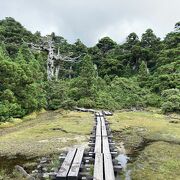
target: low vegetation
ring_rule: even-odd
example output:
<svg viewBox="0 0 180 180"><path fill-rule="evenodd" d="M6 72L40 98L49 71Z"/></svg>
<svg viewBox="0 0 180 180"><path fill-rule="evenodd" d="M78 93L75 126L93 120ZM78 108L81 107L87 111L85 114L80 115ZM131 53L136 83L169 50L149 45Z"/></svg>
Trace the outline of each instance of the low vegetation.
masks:
<svg viewBox="0 0 180 180"><path fill-rule="evenodd" d="M34 119L28 120L8 128L0 128L1 139L0 140L0 152L1 156L9 156L24 155L32 157L41 156L49 154L58 153L64 148L74 145L82 145L84 141L85 145L89 135L92 129L93 122L92 119L92 115L88 113L84 113L69 111L59 111L55 112L49 111L51 112L45 112L39 115Z"/></svg>
<svg viewBox="0 0 180 180"><path fill-rule="evenodd" d="M118 112L113 116L109 118L115 139L116 143L120 144L123 142L127 153L130 157L130 162L127 167L131 170L131 177L136 180L143 179L151 180L152 178L157 180L170 179L179 179L180 175L178 170L180 167L180 159L179 155L180 147L180 130L179 132L180 124L180 119L179 115L173 116L168 116L160 114L156 112L147 112L144 111L140 112Z"/></svg>

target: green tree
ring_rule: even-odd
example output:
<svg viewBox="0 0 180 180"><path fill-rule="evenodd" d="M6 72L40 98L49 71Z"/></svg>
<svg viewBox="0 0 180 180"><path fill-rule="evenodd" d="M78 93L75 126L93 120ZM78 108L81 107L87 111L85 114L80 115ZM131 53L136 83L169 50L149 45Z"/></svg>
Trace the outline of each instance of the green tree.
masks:
<svg viewBox="0 0 180 180"><path fill-rule="evenodd" d="M142 35L141 43L142 51L142 60L146 61L147 62L147 66L150 70L154 70L155 64L156 66L157 55L159 51L162 47L161 48L161 43L160 38L156 37L156 35L154 34L152 29L147 29L145 33L143 34Z"/></svg>
<svg viewBox="0 0 180 180"><path fill-rule="evenodd" d="M105 38L100 39L98 43L95 45L104 53L106 53L110 50L116 47L117 43L116 45L116 42L115 42L111 39L108 37L103 37Z"/></svg>
<svg viewBox="0 0 180 180"><path fill-rule="evenodd" d="M148 73L149 75L146 63L143 61L142 62L139 69L138 76L138 80L140 84L141 87L145 86L146 83L148 79Z"/></svg>
<svg viewBox="0 0 180 180"><path fill-rule="evenodd" d="M5 19L0 21L0 41L3 41L5 44L7 51L11 57L15 57L19 47L23 42L23 40L27 42L35 42L36 40L36 36L34 36L31 32L26 30L21 24L11 17L6 17Z"/></svg>
<svg viewBox="0 0 180 180"><path fill-rule="evenodd" d="M96 106L95 105L94 100L96 96L97 89L96 86L97 86L96 79L96 73L90 56L88 55L86 55L83 60L79 77L73 80L72 80L69 93L71 98L72 98L76 101L77 101L79 106L90 107Z"/></svg>

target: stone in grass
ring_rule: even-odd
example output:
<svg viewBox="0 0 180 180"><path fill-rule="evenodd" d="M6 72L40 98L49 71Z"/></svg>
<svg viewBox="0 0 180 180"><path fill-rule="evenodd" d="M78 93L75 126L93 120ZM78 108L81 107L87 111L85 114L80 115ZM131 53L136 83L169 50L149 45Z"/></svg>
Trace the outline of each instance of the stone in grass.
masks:
<svg viewBox="0 0 180 180"><path fill-rule="evenodd" d="M32 174L34 174L38 173L38 170L36 169L32 171Z"/></svg>
<svg viewBox="0 0 180 180"><path fill-rule="evenodd" d="M40 162L40 164L43 164L48 162L50 160L48 158L44 157L43 156Z"/></svg>
<svg viewBox="0 0 180 180"><path fill-rule="evenodd" d="M43 167L42 170L43 172L47 172L49 170L45 167Z"/></svg>
<svg viewBox="0 0 180 180"><path fill-rule="evenodd" d="M41 177L45 178L49 178L49 173L43 173L43 176Z"/></svg>
<svg viewBox="0 0 180 180"><path fill-rule="evenodd" d="M38 170L41 170L42 169L42 165L40 163L37 167Z"/></svg>
<svg viewBox="0 0 180 180"><path fill-rule="evenodd" d="M57 172L56 174L56 172L53 172L49 173L49 178L52 179L56 179Z"/></svg>

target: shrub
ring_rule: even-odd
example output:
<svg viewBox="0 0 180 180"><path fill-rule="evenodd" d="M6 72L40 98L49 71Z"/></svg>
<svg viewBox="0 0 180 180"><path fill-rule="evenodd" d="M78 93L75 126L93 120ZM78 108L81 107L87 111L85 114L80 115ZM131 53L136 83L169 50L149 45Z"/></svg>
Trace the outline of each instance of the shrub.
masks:
<svg viewBox="0 0 180 180"><path fill-rule="evenodd" d="M80 107L91 108L95 107L95 102L91 99L87 97L83 98L81 98L77 103L78 106Z"/></svg>
<svg viewBox="0 0 180 180"><path fill-rule="evenodd" d="M180 93L179 89L167 89L169 90L164 90L162 93L162 100L163 98L162 107L161 105L162 111L163 113L172 112L179 112L180 110Z"/></svg>
<svg viewBox="0 0 180 180"><path fill-rule="evenodd" d="M160 107L161 103L161 97L159 95L152 93L147 93L149 94L145 95L144 100L145 98L145 104L148 106L156 107Z"/></svg>
<svg viewBox="0 0 180 180"><path fill-rule="evenodd" d="M110 94L104 91L99 91L96 99L96 105L98 108L105 109L114 110L120 108L117 102L114 100Z"/></svg>

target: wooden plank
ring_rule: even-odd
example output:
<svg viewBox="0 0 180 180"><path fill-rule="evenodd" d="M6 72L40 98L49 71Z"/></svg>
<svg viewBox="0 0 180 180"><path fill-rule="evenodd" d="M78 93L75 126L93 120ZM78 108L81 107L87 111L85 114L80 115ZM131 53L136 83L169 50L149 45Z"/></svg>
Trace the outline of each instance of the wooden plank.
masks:
<svg viewBox="0 0 180 180"><path fill-rule="evenodd" d="M102 136L107 136L107 132L106 128L105 121L104 117L101 117L101 121L102 131Z"/></svg>
<svg viewBox="0 0 180 180"><path fill-rule="evenodd" d="M93 176L93 180L103 180L103 154L101 153L96 153L95 156L94 172Z"/></svg>
<svg viewBox="0 0 180 180"><path fill-rule="evenodd" d="M97 117L96 133L95 147L94 152L97 153L101 153L101 141L102 143L101 138L102 134L101 133L101 118L99 117Z"/></svg>
<svg viewBox="0 0 180 180"><path fill-rule="evenodd" d="M98 116L99 116L99 112L96 112L95 115Z"/></svg>
<svg viewBox="0 0 180 180"><path fill-rule="evenodd" d="M105 117L108 113L107 111L104 111L104 112Z"/></svg>
<svg viewBox="0 0 180 180"><path fill-rule="evenodd" d="M78 148L74 159L68 174L68 180L77 180L78 178L78 176L82 160L84 152L84 148Z"/></svg>
<svg viewBox="0 0 180 180"><path fill-rule="evenodd" d="M102 152L101 147L101 136L96 136L95 147L94 152L97 153L101 153Z"/></svg>
<svg viewBox="0 0 180 180"><path fill-rule="evenodd" d="M112 116L112 113L109 111L104 111L104 115L107 116Z"/></svg>
<svg viewBox="0 0 180 180"><path fill-rule="evenodd" d="M113 168L112 157L110 153L108 154L104 154L104 166L105 180L115 180L114 169Z"/></svg>
<svg viewBox="0 0 180 180"><path fill-rule="evenodd" d="M106 136L102 137L102 140L103 144L102 142L103 146L103 151L101 151L105 154L110 154L110 150L109 145L108 138L109 137Z"/></svg>
<svg viewBox="0 0 180 180"><path fill-rule="evenodd" d="M99 112L99 116L103 116L103 113L101 112Z"/></svg>
<svg viewBox="0 0 180 180"><path fill-rule="evenodd" d="M71 165L77 150L78 149L74 148L70 150L69 151L63 163L62 164L62 165L57 174L56 179L59 180L65 180L69 171Z"/></svg>
<svg viewBox="0 0 180 180"><path fill-rule="evenodd" d="M96 136L101 136L101 121L100 117L97 117L97 121L96 130Z"/></svg>

